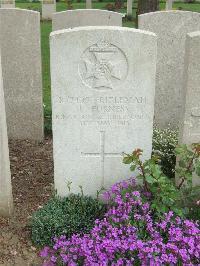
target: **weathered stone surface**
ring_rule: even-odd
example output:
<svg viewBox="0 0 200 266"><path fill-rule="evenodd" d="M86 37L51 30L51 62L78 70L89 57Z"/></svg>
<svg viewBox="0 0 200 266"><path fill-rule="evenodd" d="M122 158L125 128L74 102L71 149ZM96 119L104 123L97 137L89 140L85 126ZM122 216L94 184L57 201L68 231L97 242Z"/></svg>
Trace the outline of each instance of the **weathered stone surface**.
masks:
<svg viewBox="0 0 200 266"><path fill-rule="evenodd" d="M133 5L133 0L127 0L127 14L128 16L132 16L132 15L133 9L132 11Z"/></svg>
<svg viewBox="0 0 200 266"><path fill-rule="evenodd" d="M184 108L182 117L181 117L179 142L186 144L200 143L200 31L197 32L190 33L187 35L186 44L185 62L184 73ZM200 178L194 177L194 184L200 184Z"/></svg>
<svg viewBox="0 0 200 266"><path fill-rule="evenodd" d="M122 26L122 19L123 15L119 13L110 11L94 9L84 9L82 10L71 10L60 12L53 14L53 16L52 27L53 31L58 30L82 26Z"/></svg>
<svg viewBox="0 0 200 266"><path fill-rule="evenodd" d="M6 123L5 106L4 99L3 84L2 75L1 62L0 65L0 216L10 216L12 212L13 206L12 192L11 181L10 167L9 154L8 147L7 128Z"/></svg>
<svg viewBox="0 0 200 266"><path fill-rule="evenodd" d="M43 0L42 3L42 19L47 20L52 20L53 15L56 11L56 1L54 0Z"/></svg>
<svg viewBox="0 0 200 266"><path fill-rule="evenodd" d="M92 0L86 0L86 9L91 9L92 7Z"/></svg>
<svg viewBox="0 0 200 266"><path fill-rule="evenodd" d="M2 55L2 70L4 81L4 87L8 132L9 138L16 139L26 139L43 140L43 110L42 87L41 64L40 35L40 15L38 12L18 9L0 9L0 40Z"/></svg>
<svg viewBox="0 0 200 266"><path fill-rule="evenodd" d="M130 177L131 173L128 166L122 164L122 152L131 152L136 148L144 149L144 158L150 158L152 146L152 132L154 101L155 73L156 63L156 37L153 33L133 29L118 27L82 27L54 32L50 36L51 50L52 100L53 112L53 132L55 183L58 194L63 196L67 194L67 182L72 182L71 191L79 194L81 185L85 194L95 195L102 187L107 187L120 180Z"/></svg>
<svg viewBox="0 0 200 266"><path fill-rule="evenodd" d="M192 31L200 30L200 13L181 11L165 11L159 12L150 13L139 16L139 28L151 31L157 34L158 38L158 46L157 69L156 85L155 106L155 122L161 127L166 127L169 123L173 127L178 126L183 104L183 80L184 58L186 34Z"/></svg>

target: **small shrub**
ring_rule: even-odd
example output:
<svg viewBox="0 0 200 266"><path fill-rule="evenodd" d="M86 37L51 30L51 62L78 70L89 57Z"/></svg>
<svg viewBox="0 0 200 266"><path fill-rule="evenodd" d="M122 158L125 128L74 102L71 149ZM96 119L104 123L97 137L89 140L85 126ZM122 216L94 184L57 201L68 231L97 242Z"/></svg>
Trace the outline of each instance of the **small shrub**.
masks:
<svg viewBox="0 0 200 266"><path fill-rule="evenodd" d="M200 222L200 186L196 186L192 187L191 186L189 187L184 187L183 190L182 194L180 198L180 206L183 208L187 208L187 212L186 217L189 219L195 220L199 220Z"/></svg>
<svg viewBox="0 0 200 266"><path fill-rule="evenodd" d="M194 3L197 1L195 0L184 0L185 3L191 3L189 4Z"/></svg>
<svg viewBox="0 0 200 266"><path fill-rule="evenodd" d="M32 240L35 245L41 246L48 245L52 246L52 236L59 236L63 234L69 237L74 233L87 232L94 226L94 222L97 217L102 217L105 211L105 205L96 199L90 197L77 195L71 195L63 199L56 196L49 201L43 208L35 212L32 218L31 225L32 236Z"/></svg>
<svg viewBox="0 0 200 266"><path fill-rule="evenodd" d="M114 4L109 3L104 7L109 11L115 11L115 7Z"/></svg>
<svg viewBox="0 0 200 266"><path fill-rule="evenodd" d="M124 5L123 1L117 0L115 2L115 10L119 10L123 8L124 6Z"/></svg>
<svg viewBox="0 0 200 266"><path fill-rule="evenodd" d="M129 21L133 21L133 16L131 15L126 15L126 20Z"/></svg>
<svg viewBox="0 0 200 266"><path fill-rule="evenodd" d="M122 2L118 0L118 1L113 2L115 3L109 3L104 7L109 11L117 11L121 9L122 7L123 9L124 4L123 6L123 2Z"/></svg>
<svg viewBox="0 0 200 266"><path fill-rule="evenodd" d="M171 178L174 178L175 172L176 158L175 149L178 143L178 131L169 128L165 129L160 129L156 127L154 127L153 136L153 153L154 155L158 155L160 159L161 168L164 174Z"/></svg>
<svg viewBox="0 0 200 266"><path fill-rule="evenodd" d="M70 0L66 0L67 8L67 10L72 10L73 8L72 1Z"/></svg>

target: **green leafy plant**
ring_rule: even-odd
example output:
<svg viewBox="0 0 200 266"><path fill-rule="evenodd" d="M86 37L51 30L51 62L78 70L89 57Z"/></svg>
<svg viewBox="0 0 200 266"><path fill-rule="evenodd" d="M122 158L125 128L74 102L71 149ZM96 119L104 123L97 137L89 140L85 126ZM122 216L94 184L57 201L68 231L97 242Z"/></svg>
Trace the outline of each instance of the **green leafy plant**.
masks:
<svg viewBox="0 0 200 266"><path fill-rule="evenodd" d="M186 146L188 145L182 145L178 146L175 150L177 156L178 156L176 172L177 174L177 179L179 180L178 185L178 189L180 189L183 185L192 186L192 180L193 174L195 174L200 177L200 144L193 144L190 149Z"/></svg>
<svg viewBox="0 0 200 266"><path fill-rule="evenodd" d="M94 225L95 219L102 217L106 209L104 204L97 199L92 198L87 196L71 194L69 197L62 198L55 196L41 209L35 212L32 217L31 224L32 240L35 245L41 246L48 245L52 246L52 236L59 236L63 234L69 237L75 233L84 232L88 232Z"/></svg>
<svg viewBox="0 0 200 266"><path fill-rule="evenodd" d="M200 222L200 186L190 186L188 187L183 187L181 191L181 196L178 203L180 207L181 207L187 210L186 215L187 218L190 219L195 220L199 220Z"/></svg>
<svg viewBox="0 0 200 266"><path fill-rule="evenodd" d="M185 145L182 145L176 148L176 153L178 157L177 162L176 175L177 183L177 187L180 191L181 189L181 194L179 200L178 200L180 207L184 208L187 210L187 214L186 212L187 218L188 218L196 220L200 220L200 186L198 185L193 186L192 181L195 177L197 179L198 176L200 176L200 145L198 144L193 144L191 148L187 149L189 148Z"/></svg>
<svg viewBox="0 0 200 266"><path fill-rule="evenodd" d="M123 161L126 164L131 164L130 169L132 171L137 171L138 173L137 178L142 179L142 183L144 192L150 195L151 209L159 216L171 210L175 212L178 215L183 216L184 210L178 203L182 193L186 184L191 186L192 175L194 171L200 177L200 170L199 172L200 162L200 144L194 144L190 150L186 145L182 145L177 148L176 152L179 156L179 161L177 170L178 174L178 179L179 181L177 185L165 175L161 169L161 166L157 163L159 162L159 158L153 155L152 158L143 162L141 158L142 154L142 150L137 149L130 154L125 154Z"/></svg>

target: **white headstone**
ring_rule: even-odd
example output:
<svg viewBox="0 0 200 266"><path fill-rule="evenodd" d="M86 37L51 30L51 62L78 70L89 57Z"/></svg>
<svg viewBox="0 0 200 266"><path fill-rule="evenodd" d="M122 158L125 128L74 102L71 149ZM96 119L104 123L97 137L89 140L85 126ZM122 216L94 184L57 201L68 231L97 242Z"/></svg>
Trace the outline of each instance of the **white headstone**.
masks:
<svg viewBox="0 0 200 266"><path fill-rule="evenodd" d="M15 8L15 0L1 0L1 8Z"/></svg>
<svg viewBox="0 0 200 266"><path fill-rule="evenodd" d="M92 7L92 0L86 0L86 9L91 9Z"/></svg>
<svg viewBox="0 0 200 266"><path fill-rule="evenodd" d="M72 182L71 191L79 194L81 185L85 194L93 195L103 187L107 188L112 184L120 180L130 177L129 167L122 164L122 152L131 152L136 148L144 149L144 158L150 158L152 147L152 137L156 57L156 37L153 33L133 29L118 27L83 27L53 32L50 37L51 49L52 100L53 122L53 141L54 153L55 185L59 195L63 196L67 194L67 182Z"/></svg>
<svg viewBox="0 0 200 266"><path fill-rule="evenodd" d="M2 70L4 81L4 88L8 133L9 138L16 139L31 139L41 141L43 138L43 107L42 86L41 63L40 30L40 16L39 12L19 9L0 9L0 43L2 54Z"/></svg>
<svg viewBox="0 0 200 266"><path fill-rule="evenodd" d="M180 143L189 144L189 145L195 143L200 143L200 31L191 33L187 34L186 45L185 63L184 74L184 109L180 125L180 134L179 139ZM200 184L200 178L193 178L194 184Z"/></svg>
<svg viewBox="0 0 200 266"><path fill-rule="evenodd" d="M76 27L83 26L122 26L122 19L123 15L120 13L110 11L94 9L81 9L79 10L71 10L60 12L53 14L52 27L52 31L58 30Z"/></svg>
<svg viewBox="0 0 200 266"><path fill-rule="evenodd" d="M132 16L132 15L133 10L132 12L133 5L133 0L127 0L127 16Z"/></svg>
<svg viewBox="0 0 200 266"><path fill-rule="evenodd" d="M157 68L156 86L155 105L155 121L157 125L164 128L171 124L172 127L177 127L179 123L183 105L183 76L184 62L185 46L186 34L192 31L200 30L200 13L185 11L165 11L161 12L157 12L145 14L139 16L139 28L145 30L153 31L158 37L158 45Z"/></svg>
<svg viewBox="0 0 200 266"><path fill-rule="evenodd" d="M11 215L13 207L12 191L11 182L10 166L9 155L8 145L7 130L6 121L5 108L4 99L3 84L2 77L1 62L0 64L0 216L4 216L6 217Z"/></svg>
<svg viewBox="0 0 200 266"><path fill-rule="evenodd" d="M52 20L53 15L56 11L56 0L42 0L42 19L47 20Z"/></svg>
<svg viewBox="0 0 200 266"><path fill-rule="evenodd" d="M166 10L172 10L173 8L173 0L166 0Z"/></svg>

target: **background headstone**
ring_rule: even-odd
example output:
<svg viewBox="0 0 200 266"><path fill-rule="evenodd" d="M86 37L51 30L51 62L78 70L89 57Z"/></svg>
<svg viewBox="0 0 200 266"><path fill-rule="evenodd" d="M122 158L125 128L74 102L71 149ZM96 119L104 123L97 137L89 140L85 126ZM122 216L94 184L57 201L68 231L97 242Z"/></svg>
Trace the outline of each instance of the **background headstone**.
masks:
<svg viewBox="0 0 200 266"><path fill-rule="evenodd" d="M13 207L12 191L11 180L10 167L9 154L8 145L7 130L6 121L5 108L4 97L3 86L2 75L1 62L0 64L0 216L4 216L6 217L11 215Z"/></svg>
<svg viewBox="0 0 200 266"><path fill-rule="evenodd" d="M94 9L84 9L82 10L71 10L60 12L53 14L52 29L53 31L58 30L76 27L83 26L122 26L122 19L123 15L119 13L110 11Z"/></svg>
<svg viewBox="0 0 200 266"><path fill-rule="evenodd" d="M15 0L1 0L1 8L15 8Z"/></svg>
<svg viewBox="0 0 200 266"><path fill-rule="evenodd" d="M166 0L166 10L172 10L173 8L173 0Z"/></svg>
<svg viewBox="0 0 200 266"><path fill-rule="evenodd" d="M132 11L133 13L132 7L133 9L133 0L127 0L127 16L133 17L132 16Z"/></svg>
<svg viewBox="0 0 200 266"><path fill-rule="evenodd" d="M120 27L83 27L55 32L51 33L51 64L52 86L53 134L55 187L61 197L68 193L67 182L72 182L71 191L79 194L81 185L85 194L96 195L97 191L103 187L107 188L117 181L130 177L131 173L128 166L122 164L122 152L131 152L136 148L144 149L144 158L151 157L153 119L156 60L156 37L153 33Z"/></svg>
<svg viewBox="0 0 200 266"><path fill-rule="evenodd" d="M42 87L41 62L40 33L40 16L39 12L17 9L0 9L0 42L2 57L2 70L4 82L4 90L6 107L6 111L8 131L8 137L14 139L31 139L39 141L43 139L43 110Z"/></svg>
<svg viewBox="0 0 200 266"><path fill-rule="evenodd" d="M86 9L91 9L92 7L92 0L86 0Z"/></svg>
<svg viewBox="0 0 200 266"><path fill-rule="evenodd" d="M52 20L53 14L54 13L56 12L56 1L54 0L42 0L42 19L47 20Z"/></svg>
<svg viewBox="0 0 200 266"><path fill-rule="evenodd" d="M185 46L186 34L192 31L200 30L200 13L185 11L164 11L162 12L157 12L145 14L139 16L139 28L142 29L154 32L158 37L157 73L156 82L155 107L155 122L160 127L167 127L169 123L173 127L177 127L179 123L183 104L183 76L184 62Z"/></svg>
<svg viewBox="0 0 200 266"><path fill-rule="evenodd" d="M200 143L200 31L191 33L187 34L186 45L185 62L184 75L184 109L183 114L180 125L180 131L179 142L186 144ZM200 178L194 177L192 183L200 185Z"/></svg>

